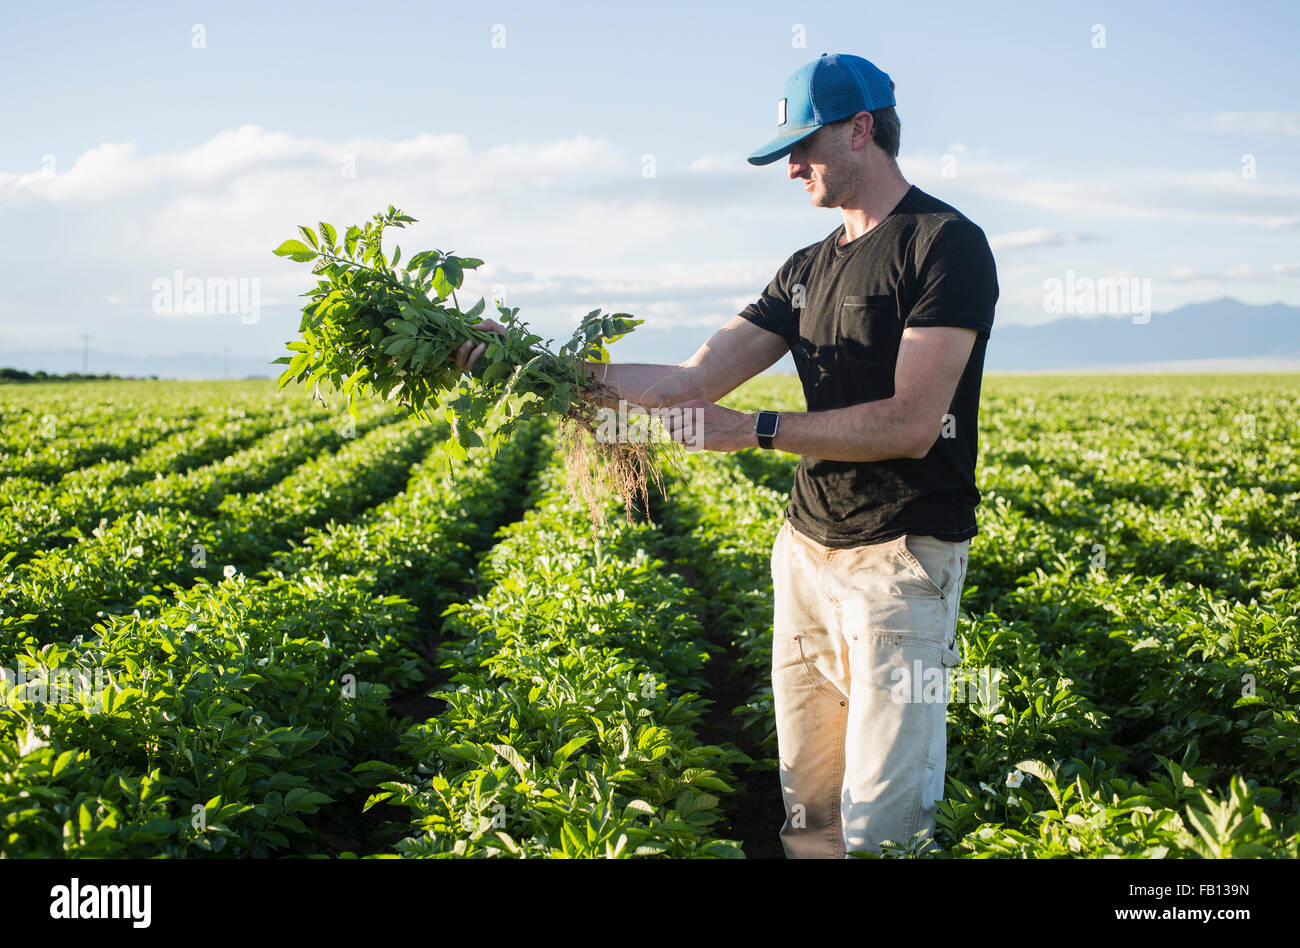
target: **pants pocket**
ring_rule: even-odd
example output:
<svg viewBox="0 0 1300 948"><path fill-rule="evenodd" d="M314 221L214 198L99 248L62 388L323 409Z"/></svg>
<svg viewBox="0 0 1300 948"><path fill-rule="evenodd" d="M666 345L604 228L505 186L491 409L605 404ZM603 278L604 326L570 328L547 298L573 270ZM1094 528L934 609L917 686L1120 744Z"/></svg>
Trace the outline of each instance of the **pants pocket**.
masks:
<svg viewBox="0 0 1300 948"><path fill-rule="evenodd" d="M845 696L818 666L818 661L834 663L835 655L827 640L827 647L816 651L807 636L796 633L793 637L795 646L809 682L827 695L838 700L843 700Z"/></svg>
<svg viewBox="0 0 1300 948"><path fill-rule="evenodd" d="M896 541L898 553L916 580L941 599L947 599L950 595L961 592L953 589L959 578L957 549L954 544L926 536L905 534Z"/></svg>
<svg viewBox="0 0 1300 948"><path fill-rule="evenodd" d="M930 635L899 631L875 631L855 635L852 647L854 683L860 680L893 704L931 703L945 700L942 682L946 651Z"/></svg>
<svg viewBox="0 0 1300 948"><path fill-rule="evenodd" d="M954 667L960 664L961 660L961 655L959 646L957 640L955 627L949 639L941 653L941 664L945 667Z"/></svg>

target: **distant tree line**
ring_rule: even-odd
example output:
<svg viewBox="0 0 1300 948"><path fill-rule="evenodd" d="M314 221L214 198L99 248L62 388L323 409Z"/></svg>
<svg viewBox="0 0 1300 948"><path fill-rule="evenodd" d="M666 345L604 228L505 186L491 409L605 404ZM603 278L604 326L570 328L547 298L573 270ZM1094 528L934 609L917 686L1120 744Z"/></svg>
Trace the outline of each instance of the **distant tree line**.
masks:
<svg viewBox="0 0 1300 948"><path fill-rule="evenodd" d="M135 376L121 376L113 373L93 374L84 374L76 372L61 374L42 371L30 372L12 368L0 367L0 383L9 382L36 382L110 380L128 378L143 378ZM151 375L146 378L157 380L158 375Z"/></svg>

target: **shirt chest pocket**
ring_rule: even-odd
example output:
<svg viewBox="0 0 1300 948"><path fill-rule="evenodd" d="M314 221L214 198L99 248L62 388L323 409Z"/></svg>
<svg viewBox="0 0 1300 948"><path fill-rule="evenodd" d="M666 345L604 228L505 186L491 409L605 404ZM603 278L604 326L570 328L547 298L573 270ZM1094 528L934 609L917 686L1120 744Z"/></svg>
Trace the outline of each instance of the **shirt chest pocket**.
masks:
<svg viewBox="0 0 1300 948"><path fill-rule="evenodd" d="M850 365L868 364L873 367L892 369L896 360L902 329L902 322L898 314L896 298L891 294L874 295L849 295L843 297L836 315L835 342L842 358Z"/></svg>

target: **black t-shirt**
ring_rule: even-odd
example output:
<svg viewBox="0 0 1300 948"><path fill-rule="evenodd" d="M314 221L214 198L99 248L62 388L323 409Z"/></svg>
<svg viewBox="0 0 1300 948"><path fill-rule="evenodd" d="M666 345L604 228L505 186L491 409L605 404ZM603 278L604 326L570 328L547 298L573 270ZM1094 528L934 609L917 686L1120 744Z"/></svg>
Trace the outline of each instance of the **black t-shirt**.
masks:
<svg viewBox="0 0 1300 948"><path fill-rule="evenodd" d="M751 322L783 337L792 352L810 413L892 397L901 332L908 326L958 326L977 330L976 341L935 444L925 457L849 463L804 456L798 468L787 516L798 531L828 547L845 547L885 541L909 532L958 541L976 535L975 509L981 498L975 483L978 406L984 355L999 293L993 257L984 232L951 206L912 186L892 212L872 229L842 247L843 224L821 242L798 251L785 262L760 298L740 314Z"/></svg>

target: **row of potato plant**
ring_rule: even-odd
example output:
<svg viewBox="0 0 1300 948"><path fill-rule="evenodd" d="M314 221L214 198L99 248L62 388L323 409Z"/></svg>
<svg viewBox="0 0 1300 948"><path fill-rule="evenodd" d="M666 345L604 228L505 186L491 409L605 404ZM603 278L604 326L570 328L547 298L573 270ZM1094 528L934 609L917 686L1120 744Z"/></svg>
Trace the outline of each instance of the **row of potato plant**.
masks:
<svg viewBox="0 0 1300 948"><path fill-rule="evenodd" d="M297 465L287 478L259 493L225 495L212 516L169 503L124 515L73 546L45 551L15 568L8 553L0 562L0 655L8 655L26 638L56 640L84 632L96 618L131 609L142 596L157 595L170 583L187 584L200 577L215 578L230 564L248 572L264 564L272 551L309 527L365 508L402 486L412 463L438 434L436 427L403 422L380 426L334 451L327 449L311 462Z"/></svg>
<svg viewBox="0 0 1300 948"><path fill-rule="evenodd" d="M238 573L215 585L202 580L143 615L115 616L97 626L91 640L27 650L32 667L111 671L111 688L64 702L10 700L0 714L8 732L0 744L10 775L0 790L0 837L5 855L254 855L313 851L318 810L356 793L359 783L351 768L378 744L393 742L397 723L384 704L393 691L409 689L420 677L420 661L410 646L423 627L417 607L391 591L453 583L456 571L472 565L471 543L485 544L490 525L506 515L529 468L535 432L527 428L492 460L479 448L454 482L446 477L448 447L445 441L413 468L407 489L349 526L336 521L309 532L303 544L277 557L275 567L253 580ZM439 517L449 509L464 512L464 520Z"/></svg>
<svg viewBox="0 0 1300 948"><path fill-rule="evenodd" d="M170 490L179 475L194 469L215 465L245 449L258 439L301 423L302 419L287 407L280 411L229 417L223 414L198 422L126 460L107 460L71 471L51 485L42 484L14 497L0 522L0 548L13 551L22 560L39 550L65 545L89 533L103 519L120 517L144 491L129 490L143 485L157 494Z"/></svg>
<svg viewBox="0 0 1300 948"><path fill-rule="evenodd" d="M558 467L544 471L532 509L504 532L478 571L486 592L448 610L440 658L452 686L433 694L448 705L442 713L412 727L402 740L406 763L374 760L361 768L378 782L371 801L409 809L413 833L395 845L398 853L414 857L520 857L741 856L737 842L715 838L710 828L721 818L720 795L732 793L731 768L748 760L736 748L701 744L694 729L707 704L698 694L709 649L701 639L692 590L652 552L664 544L662 531L647 524L612 523L603 539L594 538L585 507L564 495Z"/></svg>
<svg viewBox="0 0 1300 948"><path fill-rule="evenodd" d="M265 383L225 383L218 405L209 383L163 383L143 381L114 381L60 385L0 385L0 475L6 478L20 476L48 484L81 467L109 460L126 460L167 437L191 427L193 423L223 408L255 410L274 404L307 406L305 395L276 399Z"/></svg>

